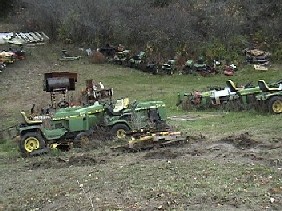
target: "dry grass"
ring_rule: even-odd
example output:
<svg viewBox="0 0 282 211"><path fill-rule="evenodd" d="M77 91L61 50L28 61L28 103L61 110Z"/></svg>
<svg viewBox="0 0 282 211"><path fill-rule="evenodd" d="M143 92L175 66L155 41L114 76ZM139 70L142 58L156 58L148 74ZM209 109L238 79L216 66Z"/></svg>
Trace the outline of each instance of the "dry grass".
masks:
<svg viewBox="0 0 282 211"><path fill-rule="evenodd" d="M57 71L72 71L79 74L76 96L85 85L85 80L91 78L97 81L102 81L108 87L113 87L116 98L129 96L131 100L138 99L163 99L167 104L169 115L191 115L203 117L192 121L180 121L170 120L170 124L189 134L201 134L206 136L206 140L195 140L187 145L176 148L154 150L132 154L127 153L111 152L107 147L85 151L73 151L66 153L56 153L46 156L22 159L10 144L0 145L0 210L93 210L130 210L278 210L282 207L281 160L281 139L282 135L279 123L282 117L278 115L274 116L252 112L234 113L212 112L196 112L186 113L179 110L175 107L176 96L178 91L189 91L195 89L202 89L209 85L224 85L225 76L218 76L205 78L194 76L154 76L135 70L107 64L97 65L90 64L86 57L79 61L67 62L59 62L60 46L42 47L28 49L29 55L26 60L9 67L2 74L0 80L0 94L1 106L0 110L1 128L16 123L20 110L29 110L32 104L37 102L38 106L49 104L49 94L42 92L42 78L44 72ZM274 68L268 72L259 72L246 68L238 72L232 79L240 83L245 83L250 80L255 81L262 78L272 81L282 78L281 72ZM239 141L237 134L241 134L249 131L255 144L252 148L239 147L223 137L234 135L234 140Z"/></svg>

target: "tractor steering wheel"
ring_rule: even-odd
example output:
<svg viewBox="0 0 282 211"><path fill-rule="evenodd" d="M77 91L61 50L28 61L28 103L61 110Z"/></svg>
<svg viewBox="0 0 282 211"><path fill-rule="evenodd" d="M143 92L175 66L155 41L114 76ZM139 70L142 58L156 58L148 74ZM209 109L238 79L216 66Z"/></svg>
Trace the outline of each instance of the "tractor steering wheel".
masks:
<svg viewBox="0 0 282 211"><path fill-rule="evenodd" d="M253 86L252 81L249 82L243 87L248 88L254 87Z"/></svg>
<svg viewBox="0 0 282 211"><path fill-rule="evenodd" d="M63 100L59 102L58 102L57 106L60 108L65 108L69 107L69 103L67 101Z"/></svg>

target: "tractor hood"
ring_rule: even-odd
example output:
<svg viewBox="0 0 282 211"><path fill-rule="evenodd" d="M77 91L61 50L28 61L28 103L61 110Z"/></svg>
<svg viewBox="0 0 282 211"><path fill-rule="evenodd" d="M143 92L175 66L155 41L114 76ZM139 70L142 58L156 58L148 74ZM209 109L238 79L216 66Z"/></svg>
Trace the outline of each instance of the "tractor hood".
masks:
<svg viewBox="0 0 282 211"><path fill-rule="evenodd" d="M241 95L245 95L254 94L261 93L262 92L259 87L254 87L252 88L245 88L241 90L238 91L238 94Z"/></svg>
<svg viewBox="0 0 282 211"><path fill-rule="evenodd" d="M90 114L99 113L104 111L104 107L102 105L98 104L96 104L86 107L81 107L63 108L59 109L54 115L52 119L55 120L66 119L72 117L81 116L85 116Z"/></svg>
<svg viewBox="0 0 282 211"><path fill-rule="evenodd" d="M145 110L149 109L165 107L165 103L162 101L142 101L144 102L140 101L142 102L138 102L135 107L135 111L141 110Z"/></svg>

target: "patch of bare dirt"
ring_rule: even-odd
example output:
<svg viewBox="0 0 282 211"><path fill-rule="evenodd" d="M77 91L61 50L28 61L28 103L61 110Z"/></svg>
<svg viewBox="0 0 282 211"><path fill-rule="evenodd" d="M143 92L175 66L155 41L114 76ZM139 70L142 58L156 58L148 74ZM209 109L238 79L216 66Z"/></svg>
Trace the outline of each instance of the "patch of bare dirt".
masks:
<svg viewBox="0 0 282 211"><path fill-rule="evenodd" d="M224 116L224 114L222 113L211 113L193 114L192 113L190 114L178 116L174 116L168 117L169 120L180 121L195 121L201 119L209 118L214 117Z"/></svg>
<svg viewBox="0 0 282 211"><path fill-rule="evenodd" d="M244 133L227 137L214 141L204 140L201 136L192 138L187 144L175 147L158 148L134 153L122 152L113 152L106 147L89 151L89 149L74 149L67 153L62 154L20 159L21 168L15 168L6 167L6 171L2 171L2 181L8 180L7 184L3 184L3 199L0 198L0 208L2 203L5 210L9 210L14 199L8 197L16 192L12 188L17 187L17 191L26 197L21 199L16 195L21 204L25 203L26 210L33 210L37 208L41 210L59 209L66 210L91 210L92 206L96 210L226 210L250 210L250 206L256 210L262 210L261 208L267 206L274 210L281 205L280 199L282 191L279 181L280 175L279 170L274 174L271 169L280 168L281 146L279 149L280 139L260 139L254 135ZM251 180L251 185L258 184L267 191L275 198L275 202L271 203L262 190L258 195L252 196L257 190L248 185ZM34 180L45 189L32 190ZM11 173L23 176L13 179L8 178ZM246 192L233 192L238 188L246 188ZM257 200L257 197L261 197L261 205L250 200ZM15 162L6 162L6 165L20 165ZM212 186L214 180L221 181ZM259 168L253 168L257 162ZM221 193L216 191L221 187ZM4 197L9 201L4 203ZM264 167L268 169L264 174ZM44 199L40 202L42 194ZM236 164L231 169L232 163ZM234 174L234 178L228 180ZM15 210L20 207L14 206ZM20 178L25 178L21 182ZM209 194L209 190L214 191Z"/></svg>
<svg viewBox="0 0 282 211"><path fill-rule="evenodd" d="M73 166L92 166L98 164L105 163L107 159L103 158L96 158L90 155L82 154L81 155L77 154L79 155L74 155L67 158L63 157L49 157L45 159L45 158L32 162L28 165L29 169L33 169L32 170L40 168L46 169L53 168L67 168Z"/></svg>
<svg viewBox="0 0 282 211"><path fill-rule="evenodd" d="M281 138L276 138L258 137L252 134L247 133L240 134L229 136L210 142L206 140L200 141L195 140L185 147L179 148L174 148L174 153L182 153L183 157L188 157L192 159L196 158L199 159L209 159L216 160L220 163L229 163L231 162L243 164L259 164L267 166L274 167L280 169L282 166L282 161L281 157L282 151L282 143Z"/></svg>
<svg viewBox="0 0 282 211"><path fill-rule="evenodd" d="M149 152L147 152L144 156L145 159L174 159L182 155L182 153L178 153L176 152L170 150L172 149L163 149L165 150L160 150L156 151L156 150Z"/></svg>
<svg viewBox="0 0 282 211"><path fill-rule="evenodd" d="M224 143L231 144L235 147L241 149L247 149L252 148L256 146L262 142L253 139L249 133L244 133L236 136L229 136L218 141L220 143Z"/></svg>

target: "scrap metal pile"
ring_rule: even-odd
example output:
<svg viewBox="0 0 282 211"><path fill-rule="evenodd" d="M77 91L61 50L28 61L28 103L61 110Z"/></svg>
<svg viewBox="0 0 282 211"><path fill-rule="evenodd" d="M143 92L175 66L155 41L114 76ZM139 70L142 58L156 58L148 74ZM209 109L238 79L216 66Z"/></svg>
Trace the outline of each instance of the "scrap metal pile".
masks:
<svg viewBox="0 0 282 211"><path fill-rule="evenodd" d="M67 50L63 49L61 52L61 57L58 59L61 61L71 61L78 60L82 57L80 56L73 56L68 53Z"/></svg>
<svg viewBox="0 0 282 211"><path fill-rule="evenodd" d="M0 32L0 44L4 44L23 45L40 45L44 44L49 41L49 37L43 32Z"/></svg>
<svg viewBox="0 0 282 211"><path fill-rule="evenodd" d="M184 110L203 109L212 108L219 109L227 111L237 111L253 109L261 111L269 112L275 114L280 114L282 111L282 80L267 84L264 80L259 80L257 86L253 86L253 85L249 83L243 86L237 87L232 80L227 80L226 83L227 86L223 88L218 87L216 88L212 88L207 91L197 91L185 93L178 93L178 97L177 106L181 105Z"/></svg>
<svg viewBox="0 0 282 211"><path fill-rule="evenodd" d="M254 69L259 70L268 70L268 67L270 63L269 58L270 60L271 53L269 52L263 51L255 48L253 49L245 49L243 52L245 53L246 61L247 63L252 64L254 65Z"/></svg>
<svg viewBox="0 0 282 211"><path fill-rule="evenodd" d="M6 46L7 49L3 50L0 51L0 72L1 72L9 65L14 63L18 60L22 60L26 58L26 53L24 49L23 50L23 46L29 46L40 45L45 44L48 40L49 42L49 37L43 32L24 32L26 33L20 32L0 32L0 45Z"/></svg>

